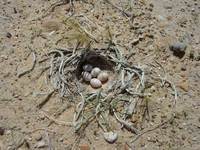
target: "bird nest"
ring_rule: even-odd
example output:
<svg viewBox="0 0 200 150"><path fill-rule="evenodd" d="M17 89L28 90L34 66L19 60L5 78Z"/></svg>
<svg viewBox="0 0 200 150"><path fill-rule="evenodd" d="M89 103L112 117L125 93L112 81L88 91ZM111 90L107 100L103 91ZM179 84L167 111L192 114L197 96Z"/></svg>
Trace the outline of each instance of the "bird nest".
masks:
<svg viewBox="0 0 200 150"><path fill-rule="evenodd" d="M61 97L65 97L71 101L76 102L76 110L71 124L74 128L76 133L82 131L88 126L90 122L95 121L104 132L104 136L105 140L111 143L115 141L118 136L116 130L111 126L110 117L112 117L125 129L137 135L141 135L140 129L136 128L136 123L131 121L132 116L136 114L142 118L144 117L148 109L148 98L151 96L150 89L154 84L159 84L162 89L166 83L171 87L173 93L175 102L177 98L177 94L175 86L168 80L164 77L161 77L156 70L156 66L162 68L160 64L157 63L150 69L145 70L144 67L129 64L125 58L124 54L120 51L121 50L114 45L104 49L71 49L56 49L50 52L51 57L52 55L49 77L52 85L59 92ZM83 71L83 67L86 63L91 65L110 72L109 80L103 88L96 89L88 88L89 85L81 81L81 74Z"/></svg>

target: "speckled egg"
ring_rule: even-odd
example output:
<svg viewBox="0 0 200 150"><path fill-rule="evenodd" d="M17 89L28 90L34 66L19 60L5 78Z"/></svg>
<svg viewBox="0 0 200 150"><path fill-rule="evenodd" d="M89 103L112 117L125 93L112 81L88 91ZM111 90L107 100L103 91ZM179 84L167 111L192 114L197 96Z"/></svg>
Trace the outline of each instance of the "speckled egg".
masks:
<svg viewBox="0 0 200 150"><path fill-rule="evenodd" d="M96 67L92 69L91 74L93 78L94 76L94 78L98 76L100 74L101 70L100 68Z"/></svg>
<svg viewBox="0 0 200 150"><path fill-rule="evenodd" d="M91 81L92 77L90 73L88 72L82 72L82 77L84 81L89 82Z"/></svg>
<svg viewBox="0 0 200 150"><path fill-rule="evenodd" d="M107 81L109 76L107 72L102 72L98 75L97 79L98 79L102 82L106 82Z"/></svg>
<svg viewBox="0 0 200 150"><path fill-rule="evenodd" d="M93 68L92 65L88 64L87 64L83 66L83 70L87 72L91 72Z"/></svg>
<svg viewBox="0 0 200 150"><path fill-rule="evenodd" d="M102 85L101 81L95 78L94 78L90 80L90 85L94 88L100 88Z"/></svg>

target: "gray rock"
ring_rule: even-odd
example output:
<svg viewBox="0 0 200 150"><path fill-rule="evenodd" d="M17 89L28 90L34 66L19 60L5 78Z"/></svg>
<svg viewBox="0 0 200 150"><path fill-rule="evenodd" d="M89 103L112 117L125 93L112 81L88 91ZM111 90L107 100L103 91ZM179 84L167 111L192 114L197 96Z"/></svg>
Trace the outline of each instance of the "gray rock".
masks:
<svg viewBox="0 0 200 150"><path fill-rule="evenodd" d="M9 32L7 32L6 35L7 38L11 38L12 36L13 35Z"/></svg>
<svg viewBox="0 0 200 150"><path fill-rule="evenodd" d="M105 140L110 143L114 143L117 139L118 138L118 134L115 132L109 131L111 132L105 132L103 135Z"/></svg>
<svg viewBox="0 0 200 150"><path fill-rule="evenodd" d="M173 51L173 54L178 57L181 58L185 55L185 53L187 46L185 43L177 42L174 43L170 45L169 46L170 50Z"/></svg>

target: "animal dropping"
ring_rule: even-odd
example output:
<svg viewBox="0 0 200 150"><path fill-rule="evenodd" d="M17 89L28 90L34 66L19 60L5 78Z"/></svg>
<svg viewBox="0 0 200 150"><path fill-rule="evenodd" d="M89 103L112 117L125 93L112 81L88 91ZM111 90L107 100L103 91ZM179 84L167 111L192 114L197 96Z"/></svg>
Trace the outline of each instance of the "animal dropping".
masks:
<svg viewBox="0 0 200 150"><path fill-rule="evenodd" d="M100 74L101 70L100 68L97 67L93 68L93 70L91 72L92 77L96 77Z"/></svg>
<svg viewBox="0 0 200 150"><path fill-rule="evenodd" d="M82 76L84 80L84 81L89 82L91 81L92 77L90 73L88 72L82 72Z"/></svg>
<svg viewBox="0 0 200 150"><path fill-rule="evenodd" d="M101 81L95 78L94 78L90 80L90 85L94 88L100 88L102 85Z"/></svg>

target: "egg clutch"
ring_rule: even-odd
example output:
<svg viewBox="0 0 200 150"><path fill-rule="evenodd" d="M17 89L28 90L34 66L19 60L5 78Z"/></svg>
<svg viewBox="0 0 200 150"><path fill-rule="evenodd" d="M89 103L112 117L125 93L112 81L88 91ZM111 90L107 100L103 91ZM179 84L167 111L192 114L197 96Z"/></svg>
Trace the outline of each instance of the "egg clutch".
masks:
<svg viewBox="0 0 200 150"><path fill-rule="evenodd" d="M83 72L81 73L82 79L86 82L90 83L91 87L95 88L99 88L103 86L101 85L105 83L108 81L108 76L109 76L107 72L97 67L93 67L92 65L88 64L87 64L83 66Z"/></svg>

